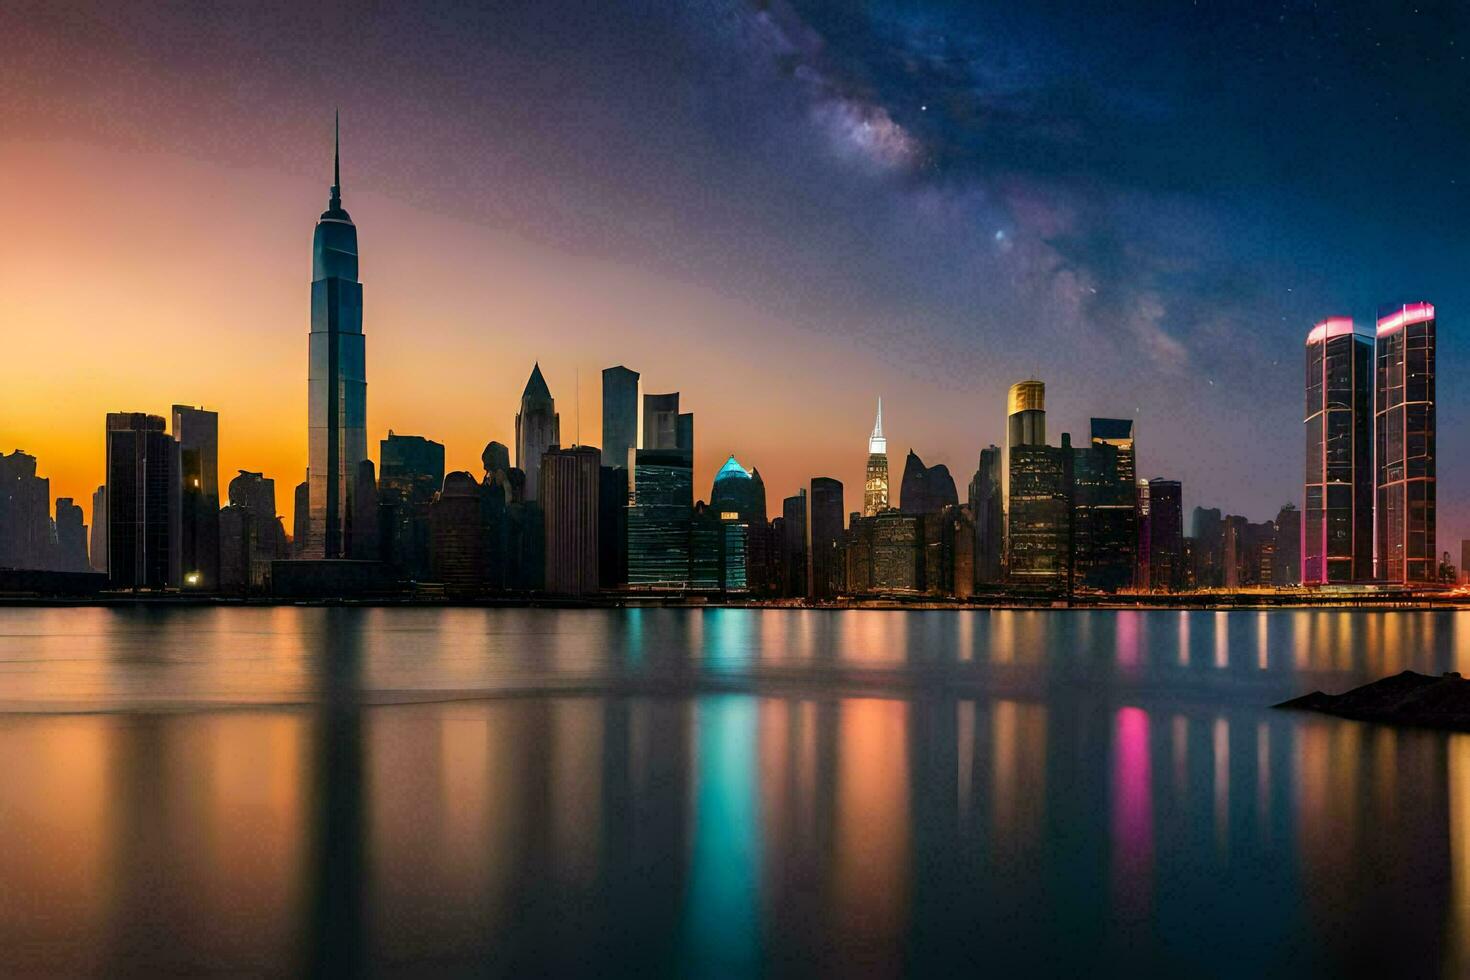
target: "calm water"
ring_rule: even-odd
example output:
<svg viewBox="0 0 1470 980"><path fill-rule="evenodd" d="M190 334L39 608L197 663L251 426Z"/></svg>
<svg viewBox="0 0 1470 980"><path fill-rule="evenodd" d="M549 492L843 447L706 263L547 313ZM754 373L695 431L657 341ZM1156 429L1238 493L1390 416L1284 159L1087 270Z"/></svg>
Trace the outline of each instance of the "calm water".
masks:
<svg viewBox="0 0 1470 980"><path fill-rule="evenodd" d="M1402 669L1470 671L1470 612L974 612L193 608L189 609L0 609L0 974L357 971L372 973L827 975L1077 973L1458 975L1470 968L1470 736L1403 731L1268 710L1265 705L1316 688L1338 690Z"/></svg>

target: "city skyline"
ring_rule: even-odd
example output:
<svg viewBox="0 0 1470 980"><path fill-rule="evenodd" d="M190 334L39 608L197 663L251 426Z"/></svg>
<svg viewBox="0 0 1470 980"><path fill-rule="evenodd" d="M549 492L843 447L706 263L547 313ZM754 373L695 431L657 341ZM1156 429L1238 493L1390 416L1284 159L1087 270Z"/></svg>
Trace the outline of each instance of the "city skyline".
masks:
<svg viewBox="0 0 1470 980"><path fill-rule="evenodd" d="M1290 213L1189 254L1255 298L1256 327L1241 331L1239 304L1222 303L1234 326L1215 337L1197 308L1160 293L1159 334L1104 329L1098 317L1064 317L1053 287L1062 271L1141 300L1148 293L1127 268L1066 256L1033 292L1004 291L965 313L951 291L938 306L918 295L933 283L913 266L951 235L911 221L927 200L938 224L983 217L964 201L1000 184L957 158L969 133L944 101L913 103L916 90L829 29L823 14L800 6L732 15L758 33L752 50L763 57L731 99L772 90L801 110L777 120L791 173L781 191L681 223L629 191L621 165L608 180L569 169L557 126L534 134L532 147L555 165L540 185L503 145L528 132L526 112L562 107L534 70L500 49L470 63L477 81L521 69L532 86L523 106L413 121L379 83L353 70L338 88L264 116L212 84L156 104L131 91L102 114L88 102L110 64L86 64L68 87L36 61L35 50L83 43L45 16L14 23L16 83L37 101L4 109L11 136L0 147L10 181L0 200L15 220L0 267L0 310L29 369L0 395L0 446L36 455L57 496L87 505L102 476L100 419L110 410L162 413L178 402L220 413L220 472L262 471L288 489L307 469L301 379L306 216L321 211L327 114L340 101L354 150L347 163L356 216L368 228L363 267L374 386L366 432L370 447L391 428L445 443L449 469L472 471L487 440L513 445L515 404L530 365L539 361L571 431L599 432L596 371L623 362L642 372L645 391L681 390L702 419L693 484L703 488L731 452L761 471L776 501L822 474L861 487L864 459L852 450L882 392L894 455L911 450L964 478L987 443L1000 443L1005 385L1033 373L1048 383L1053 432L1081 437L1090 416L1136 419L1141 473L1180 478L1187 511L1200 504L1265 518L1287 500L1300 504L1300 333L1330 313L1372 323L1378 305L1426 297L1449 319L1438 353L1446 378L1455 376L1465 287L1447 275L1457 251L1429 246L1464 201L1458 185L1426 179L1388 205L1369 198L1309 201L1341 223L1364 204L1369 214L1340 251L1313 251ZM805 267L825 289L781 295L782 275L751 252L771 204L808 197L817 228L857 230L834 217L841 206L878 212L895 229L879 239L877 277L856 289L871 267ZM996 254L968 251L977 289L1006 271L1005 258L1056 240L1102 246L1127 225L1068 223L1076 189L1031 167L1015 171L1028 184L985 215ZM182 14L151 14L129 28L169 40L201 36L241 82L279 82L293 71L274 61L254 75L236 47L252 20L221 31ZM1248 161L1228 175L1201 167L1193 189L1149 192L1152 232L1169 225L1169 192L1217 216L1230 176L1259 182L1272 168ZM772 37L826 39L825 55L795 43L795 56L833 84L814 92L767 72ZM697 143L684 114L650 143L661 175ZM702 236L707 245L682 264L626 218L640 213L681 247ZM1416 162L1437 179L1464 136L1450 125ZM1466 534L1463 503L1447 491L1438 522L1441 550ZM1363 186L1366 148L1336 159L1341 191ZM623 129L603 134L607 151L626 153L643 120L608 111ZM485 160L494 193L471 193L466 146L483 155ZM353 24L342 44L360 49L390 26L374 19ZM1446 437L1438 476L1450 489L1462 482L1463 465ZM601 193L613 218L569 222L567 212ZM1138 166L1151 175L1168 148L1148 126ZM1119 200L1119 177L1082 152L1075 159ZM533 36L545 23L531 13L510 17L508 38ZM705 258L722 242L731 247L730 278L713 275ZM1452 383L1442 393L1447 435L1465 407ZM1399 220L1421 230L1422 249L1393 243ZM1112 34L1135 15L1125 8L1099 26ZM655 42L693 26L658 20ZM778 257L801 243L780 233L769 239ZM820 399L782 376L819 379ZM759 147L729 166L760 168ZM1392 48L1430 29L1426 24L1389 39ZM1406 79L1387 99L1423 95ZM198 77L199 67L180 63L169 77ZM292 495L282 492L281 513L292 527ZM927 158L923 167L905 163L905 146ZM898 30L878 16L863 31ZM292 43L263 30L278 54ZM768 275L773 289L743 288ZM221 304L218 282L238 293ZM818 131L802 137L795 116Z"/></svg>

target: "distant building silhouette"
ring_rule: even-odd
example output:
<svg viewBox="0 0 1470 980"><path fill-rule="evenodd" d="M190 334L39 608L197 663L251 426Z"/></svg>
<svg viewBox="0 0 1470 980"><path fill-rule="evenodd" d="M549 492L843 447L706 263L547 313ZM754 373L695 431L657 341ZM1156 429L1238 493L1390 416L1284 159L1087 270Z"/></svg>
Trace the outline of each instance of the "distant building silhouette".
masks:
<svg viewBox="0 0 1470 980"><path fill-rule="evenodd" d="M1001 474L1002 454L1000 448L992 445L981 451L978 468L969 488L969 501L975 528L974 563L975 585L990 587L1000 584L1003 580L1004 563L1004 519L1001 489Z"/></svg>
<svg viewBox="0 0 1470 980"><path fill-rule="evenodd" d="M526 474L524 500L536 502L539 498L539 473L542 456L550 447L560 445L559 417L555 410L554 401L537 362L534 366L523 393L519 412L515 419L516 441L516 465Z"/></svg>
<svg viewBox="0 0 1470 980"><path fill-rule="evenodd" d="M1333 317L1314 326L1306 338L1305 484L1300 578L1309 585L1368 581L1373 575L1373 507L1372 426L1374 342L1371 331L1357 326L1349 317Z"/></svg>
<svg viewBox="0 0 1470 980"><path fill-rule="evenodd" d="M179 522L174 544L179 553L176 561L181 571L181 583L185 588L212 591L219 587L219 520L220 502L218 476L218 416L215 412L184 405L173 405L172 410L172 432L179 444L180 462L180 497Z"/></svg>
<svg viewBox="0 0 1470 980"><path fill-rule="evenodd" d="M1183 549L1182 487L1179 481L1156 478L1147 481L1148 520L1148 587L1154 591L1177 591L1183 587L1184 568Z"/></svg>
<svg viewBox="0 0 1470 980"><path fill-rule="evenodd" d="M87 546L87 530L84 520L82 508L74 503L73 498L63 498L56 499L56 512L55 523L57 543L57 553L56 570L70 572L85 572L89 570Z"/></svg>
<svg viewBox="0 0 1470 980"><path fill-rule="evenodd" d="M795 495L784 499L780 531L778 536L779 564L782 570L781 581L781 593L788 597L806 597L808 592L807 492L803 487Z"/></svg>
<svg viewBox="0 0 1470 980"><path fill-rule="evenodd" d="M875 425L869 440L869 452L866 466L863 516L871 517L889 508L889 469L885 438L882 429L882 401L880 397L878 404Z"/></svg>
<svg viewBox="0 0 1470 980"><path fill-rule="evenodd" d="M842 553L845 513L843 502L843 485L836 479L816 476L811 482L806 523L808 567L808 596L814 600L830 599L845 590L845 564Z"/></svg>
<svg viewBox="0 0 1470 980"><path fill-rule="evenodd" d="M899 509L908 514L937 514L946 507L959 505L955 483L947 467L943 463L928 468L912 449L906 458L900 492Z"/></svg>
<svg viewBox="0 0 1470 980"><path fill-rule="evenodd" d="M0 568L50 570L55 563L50 512L50 494L49 479L37 476L37 459L19 449L7 455L0 454Z"/></svg>
<svg viewBox="0 0 1470 980"><path fill-rule="evenodd" d="M309 536L310 520L310 486L309 479L303 481L296 486L293 497L293 522L291 556L300 558L305 556Z"/></svg>
<svg viewBox="0 0 1470 980"><path fill-rule="evenodd" d="M348 553L352 559L362 561L377 561L382 559L380 536L379 498L374 464L369 458L359 462L356 470L354 487L353 512Z"/></svg>
<svg viewBox="0 0 1470 980"><path fill-rule="evenodd" d="M179 503L179 445L165 430L165 419L144 413L108 413L106 421L106 471L107 477L109 582L114 588L159 589L178 586L180 577L176 550L171 547L171 536L176 526Z"/></svg>
<svg viewBox="0 0 1470 980"><path fill-rule="evenodd" d="M1379 317L1376 328L1376 516L1377 578L1393 583L1430 583L1438 580L1438 556L1436 532L1436 323L1434 306L1423 302L1401 306ZM1307 531L1312 530L1308 514Z"/></svg>
<svg viewBox="0 0 1470 980"><path fill-rule="evenodd" d="M221 574L223 580L227 554L231 568L229 587L239 587L238 575L243 567L245 587L258 590L269 586L272 561L288 557L288 549L283 528L277 515L274 480L260 473L241 469L228 485L229 515L221 511ZM243 555L232 550L243 547Z"/></svg>
<svg viewBox="0 0 1470 980"><path fill-rule="evenodd" d="M1271 577L1271 584L1277 586L1290 586L1301 584L1301 573L1302 513L1289 503L1281 508L1275 520L1276 533L1275 556Z"/></svg>
<svg viewBox="0 0 1470 980"><path fill-rule="evenodd" d="M387 501L396 513L391 523L391 541L380 545L402 571L413 579L428 579L430 569L430 505L441 488L445 477L444 445L418 435L400 435L390 430L387 437L380 442L381 471L378 484L380 501Z"/></svg>
<svg viewBox="0 0 1470 980"><path fill-rule="evenodd" d="M93 571L107 573L107 494L105 484L97 487L92 496L92 508L91 512L92 522L90 529L90 566Z"/></svg>
<svg viewBox="0 0 1470 980"><path fill-rule="evenodd" d="M544 517L545 545L545 587L548 592L566 595L584 595L599 589L599 569L598 536L601 451L593 446L564 449L553 447L541 459L541 507Z"/></svg>
<svg viewBox="0 0 1470 980"><path fill-rule="evenodd" d="M466 471L456 471L446 475L440 491L429 506L432 580L442 583L447 591L458 594L474 593L484 588L490 578L490 541L484 517L484 497L490 491Z"/></svg>
<svg viewBox="0 0 1470 980"><path fill-rule="evenodd" d="M352 490L358 462L367 458L365 354L362 287L358 278L358 241L356 228L341 202L340 145L338 141L328 210L322 212L314 233L308 397L308 464L309 508L307 541L299 551L302 557L333 559L346 557L349 526L352 512Z"/></svg>

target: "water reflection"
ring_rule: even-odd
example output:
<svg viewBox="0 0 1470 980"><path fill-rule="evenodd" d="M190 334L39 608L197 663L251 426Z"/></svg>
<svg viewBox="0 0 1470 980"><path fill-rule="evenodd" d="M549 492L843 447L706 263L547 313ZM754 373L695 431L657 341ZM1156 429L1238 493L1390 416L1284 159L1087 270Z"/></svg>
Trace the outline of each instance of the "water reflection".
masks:
<svg viewBox="0 0 1470 980"><path fill-rule="evenodd" d="M1459 614L1292 613L940 614L637 610L590 613L245 608L162 613L18 611L0 667L0 701L29 710L0 716L0 974L398 972L859 975L1055 972L1458 973L1470 967L1470 740L1268 711L1272 698L1394 664L1452 670L1470 647ZM118 712L58 711L87 696Z"/></svg>

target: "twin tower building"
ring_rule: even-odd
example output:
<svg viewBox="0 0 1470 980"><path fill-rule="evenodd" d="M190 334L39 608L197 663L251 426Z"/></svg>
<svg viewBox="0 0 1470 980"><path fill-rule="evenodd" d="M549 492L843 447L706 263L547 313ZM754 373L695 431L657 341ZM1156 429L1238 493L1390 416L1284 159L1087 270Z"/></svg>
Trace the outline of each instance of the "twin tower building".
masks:
<svg viewBox="0 0 1470 980"><path fill-rule="evenodd" d="M1306 338L1305 411L1305 493L1302 537L1302 578L1305 585L1377 581L1408 585L1438 581L1439 565L1436 541L1435 307L1423 302L1384 310L1372 330L1347 318L1330 318L1314 326Z"/></svg>

